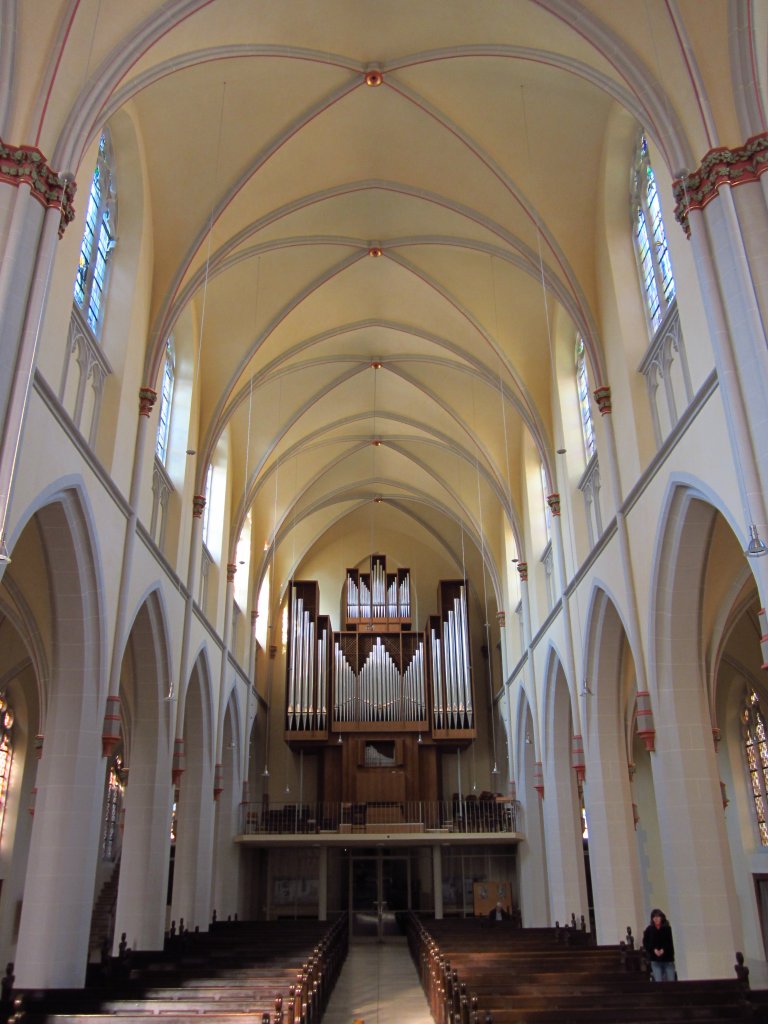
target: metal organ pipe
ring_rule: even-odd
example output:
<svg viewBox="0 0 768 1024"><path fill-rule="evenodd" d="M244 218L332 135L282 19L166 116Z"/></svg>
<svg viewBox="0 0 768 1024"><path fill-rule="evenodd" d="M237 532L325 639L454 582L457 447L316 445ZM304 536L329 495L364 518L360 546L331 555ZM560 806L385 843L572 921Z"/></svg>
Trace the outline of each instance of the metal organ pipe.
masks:
<svg viewBox="0 0 768 1024"><path fill-rule="evenodd" d="M443 729L443 686L441 664L441 642L436 630L432 628L430 645L433 691L433 704L434 726L439 729Z"/></svg>
<svg viewBox="0 0 768 1024"><path fill-rule="evenodd" d="M398 596L397 579L395 578L387 589L387 612L388 616L393 618L398 616Z"/></svg>
<svg viewBox="0 0 768 1024"><path fill-rule="evenodd" d="M288 701L287 711L288 717L288 729L293 728L294 720L295 683L296 671L296 630L297 600L295 588L291 587L291 628L289 662Z"/></svg>
<svg viewBox="0 0 768 1024"><path fill-rule="evenodd" d="M464 700L467 718L467 727L472 728L473 711L472 694L470 671L470 659L467 604L465 587L463 585L460 589L458 612L461 630L461 658L463 669Z"/></svg>
<svg viewBox="0 0 768 1024"><path fill-rule="evenodd" d="M449 727L456 728L457 705L455 683L454 650L453 641L452 613L450 610L443 624L443 633L445 665L447 708Z"/></svg>
<svg viewBox="0 0 768 1024"><path fill-rule="evenodd" d="M359 618L370 618L371 612L371 597L370 590L367 584L361 579L359 585L359 602L360 606L359 613Z"/></svg>
<svg viewBox="0 0 768 1024"><path fill-rule="evenodd" d="M325 724L326 708L327 674L327 629L323 628L322 634L318 639L317 649L318 653L317 698L315 713L315 727L319 729L324 728Z"/></svg>

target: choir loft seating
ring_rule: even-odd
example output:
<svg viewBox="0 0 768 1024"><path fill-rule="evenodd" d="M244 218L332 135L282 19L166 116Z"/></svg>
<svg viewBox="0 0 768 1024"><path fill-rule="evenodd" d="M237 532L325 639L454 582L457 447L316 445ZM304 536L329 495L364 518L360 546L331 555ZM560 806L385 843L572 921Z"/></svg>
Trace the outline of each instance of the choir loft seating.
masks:
<svg viewBox="0 0 768 1024"><path fill-rule="evenodd" d="M367 834L393 833L412 834L437 833L465 833L519 837L521 823L518 802L490 793L460 797L456 793L450 801L388 801L298 803L254 802L242 804L242 835Z"/></svg>

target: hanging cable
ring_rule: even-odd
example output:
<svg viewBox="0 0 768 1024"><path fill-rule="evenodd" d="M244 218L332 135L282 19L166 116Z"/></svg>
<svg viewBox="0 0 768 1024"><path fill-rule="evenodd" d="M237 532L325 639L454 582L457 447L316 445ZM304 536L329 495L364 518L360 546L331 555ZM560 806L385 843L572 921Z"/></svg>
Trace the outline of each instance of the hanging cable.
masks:
<svg viewBox="0 0 768 1024"><path fill-rule="evenodd" d="M219 116L219 121L216 148L216 160L214 172L213 193L209 217L208 229L207 248L200 322L200 331L198 345L198 354L194 382L199 381L207 300L214 217L218 187L221 151L221 144L223 132L223 117L227 84L225 80L222 84L222 93Z"/></svg>
<svg viewBox="0 0 768 1024"><path fill-rule="evenodd" d="M489 710L493 758L493 767L491 774L498 774L496 739L493 718L494 697L493 690L492 655L490 640L490 631L488 619L488 604L483 517L478 452L476 442L475 449L475 458L481 549L481 564L483 588L485 645L487 654L487 672L489 696ZM477 423L475 401L475 389L473 380L472 387L472 402L473 420L476 429ZM463 530L462 532L462 553L463 551Z"/></svg>

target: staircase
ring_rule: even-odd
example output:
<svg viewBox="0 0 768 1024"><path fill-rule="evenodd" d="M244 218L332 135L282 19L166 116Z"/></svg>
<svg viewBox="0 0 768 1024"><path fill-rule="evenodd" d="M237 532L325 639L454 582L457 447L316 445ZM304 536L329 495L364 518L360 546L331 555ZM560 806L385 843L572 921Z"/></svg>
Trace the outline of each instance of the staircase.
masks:
<svg viewBox="0 0 768 1024"><path fill-rule="evenodd" d="M114 910L116 902L120 873L120 860L119 856L114 865L110 876L105 882L95 902L92 915L89 945L89 951L92 959L94 953L100 953L105 940L111 945L114 933Z"/></svg>

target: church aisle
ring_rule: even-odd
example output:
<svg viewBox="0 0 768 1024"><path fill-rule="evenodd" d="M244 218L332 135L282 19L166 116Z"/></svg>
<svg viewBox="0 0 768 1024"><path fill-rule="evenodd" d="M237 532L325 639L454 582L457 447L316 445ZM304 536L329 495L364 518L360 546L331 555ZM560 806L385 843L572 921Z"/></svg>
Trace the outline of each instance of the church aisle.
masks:
<svg viewBox="0 0 768 1024"><path fill-rule="evenodd" d="M351 1024L356 1020L363 1020L367 1024L432 1024L432 1017L407 946L404 942L376 945L352 945L321 1024Z"/></svg>

